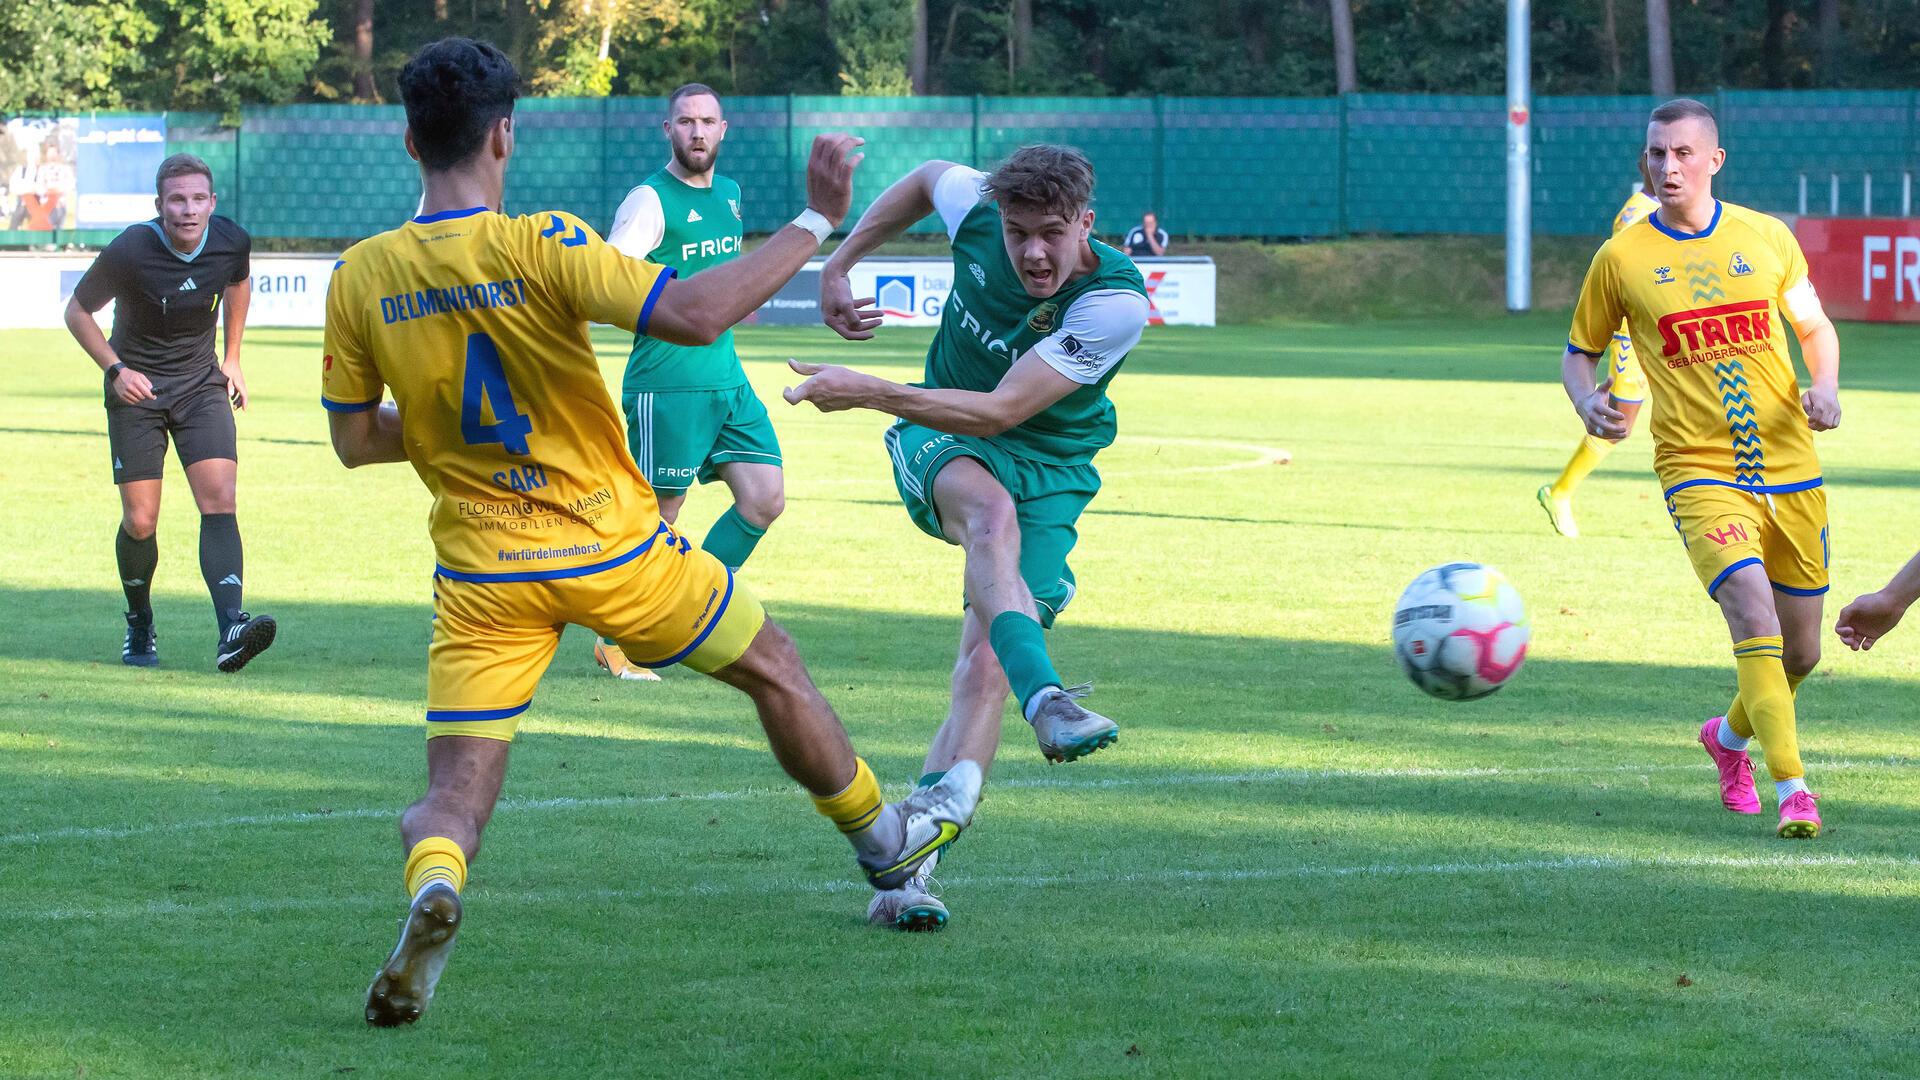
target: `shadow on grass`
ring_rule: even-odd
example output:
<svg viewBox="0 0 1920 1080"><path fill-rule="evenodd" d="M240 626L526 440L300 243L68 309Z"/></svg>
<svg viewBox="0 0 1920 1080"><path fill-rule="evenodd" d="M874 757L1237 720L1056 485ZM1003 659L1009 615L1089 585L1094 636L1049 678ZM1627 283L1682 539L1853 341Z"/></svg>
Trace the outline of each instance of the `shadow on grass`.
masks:
<svg viewBox="0 0 1920 1080"><path fill-rule="evenodd" d="M207 622L202 606L177 597L157 605L165 668L142 672L111 662L118 635L117 599L94 591L0 589L0 606L14 614L0 638L16 718L10 724L17 831L115 824L158 812L193 817L405 801L418 786L428 605L262 602L283 627L275 647L237 676L218 676L173 627ZM1615 766L1706 764L1691 741L1700 719L1723 709L1733 690L1730 668L1536 658L1505 692L1473 704L1432 701L1405 684L1384 645L1161 632L1073 624L1070 618L1050 636L1057 664L1068 677L1098 682L1097 704L1123 723L1122 747L1065 771L1042 770L1023 726L1011 720L999 777L1142 780L1175 773L1337 768L1376 770L1565 767L1539 781L1569 797L1562 807L1532 801L1523 812L1558 819L1581 812L1578 795ZM592 667L585 633L571 632L543 682L515 753L518 795L640 795L782 784L744 697L681 669L657 687L615 683ZM817 680L883 778L910 777L945 708L957 614L949 618L775 602L769 609L794 635ZM1838 686L1818 679L1803 694L1804 742L1816 774L1831 718L1848 717L1832 741L1875 747L1876 757L1910 750L1911 683L1853 677ZM1331 795L1313 787L1300 796L1364 811L1457 799L1461 778L1381 777ZM1642 821L1623 816L1617 827L1637 830L1649 819L1713 832L1691 795L1670 805L1650 794ZM1228 806L1245 793L1222 783L1198 788L1194 797Z"/></svg>

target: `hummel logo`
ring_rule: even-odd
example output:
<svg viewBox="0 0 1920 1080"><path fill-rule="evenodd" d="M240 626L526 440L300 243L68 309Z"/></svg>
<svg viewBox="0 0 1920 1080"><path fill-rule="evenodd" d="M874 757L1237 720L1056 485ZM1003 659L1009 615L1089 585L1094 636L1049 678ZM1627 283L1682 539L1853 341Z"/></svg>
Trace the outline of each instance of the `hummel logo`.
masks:
<svg viewBox="0 0 1920 1080"><path fill-rule="evenodd" d="M238 587L242 586L241 578L236 574L230 574L217 583L220 585L232 585Z"/></svg>
<svg viewBox="0 0 1920 1080"><path fill-rule="evenodd" d="M690 209L687 221L689 223L697 223L703 220L702 216L698 214L697 210Z"/></svg>
<svg viewBox="0 0 1920 1080"><path fill-rule="evenodd" d="M178 291L192 291L197 290L197 286L193 279L189 276L180 287Z"/></svg>

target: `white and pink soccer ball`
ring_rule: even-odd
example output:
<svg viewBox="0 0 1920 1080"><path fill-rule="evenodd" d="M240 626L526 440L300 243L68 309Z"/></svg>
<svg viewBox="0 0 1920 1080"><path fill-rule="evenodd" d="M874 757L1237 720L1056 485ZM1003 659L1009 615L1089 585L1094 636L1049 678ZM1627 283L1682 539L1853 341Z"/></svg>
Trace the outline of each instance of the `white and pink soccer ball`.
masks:
<svg viewBox="0 0 1920 1080"><path fill-rule="evenodd" d="M1395 653L1407 677L1428 694L1447 700L1466 700L1487 696L1504 686L1523 665L1530 638L1530 626L1520 594L1496 569L1462 561L1437 566L1419 575L1400 597L1395 609L1392 633Z"/></svg>

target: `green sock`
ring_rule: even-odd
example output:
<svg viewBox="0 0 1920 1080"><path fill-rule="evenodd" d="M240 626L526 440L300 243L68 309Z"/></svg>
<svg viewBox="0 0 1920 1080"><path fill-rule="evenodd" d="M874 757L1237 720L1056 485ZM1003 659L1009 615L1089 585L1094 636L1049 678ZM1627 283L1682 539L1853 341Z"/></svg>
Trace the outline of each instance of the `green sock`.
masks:
<svg viewBox="0 0 1920 1080"><path fill-rule="evenodd" d="M730 506L709 529L701 545L702 549L713 555L728 567L737 570L745 563L766 531L747 522L737 511L737 507Z"/></svg>
<svg viewBox="0 0 1920 1080"><path fill-rule="evenodd" d="M1007 611L999 614L991 621L989 633L990 643L1024 711L1028 702L1039 692L1049 687L1058 687L1063 684L1052 664L1044 643L1044 631L1036 619L1019 612Z"/></svg>

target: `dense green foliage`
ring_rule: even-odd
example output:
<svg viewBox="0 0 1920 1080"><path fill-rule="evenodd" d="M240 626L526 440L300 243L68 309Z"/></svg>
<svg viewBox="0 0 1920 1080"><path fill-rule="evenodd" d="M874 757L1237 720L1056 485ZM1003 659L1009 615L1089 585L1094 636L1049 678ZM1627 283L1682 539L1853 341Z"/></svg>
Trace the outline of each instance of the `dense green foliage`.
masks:
<svg viewBox="0 0 1920 1080"><path fill-rule="evenodd" d="M1319 96L1335 91L1329 0L213 0L0 0L0 110L95 108L215 108L296 100L394 100L394 77L410 50L441 35L468 34L495 40L518 61L534 92L548 95L659 94L686 80L706 81L729 93L910 93L916 2L923 4L926 66L918 85L924 93L975 94ZM1670 16L1679 89L1920 86L1920 23L1911 0L1673 0ZM1360 90L1498 94L1504 78L1504 0L1352 0ZM1646 5L1638 0L1535 4L1534 50L1537 94L1612 94L1647 90Z"/></svg>
<svg viewBox="0 0 1920 1080"><path fill-rule="evenodd" d="M1555 379L1566 316L1152 330L1113 386L1122 425L1073 558L1082 591L1052 637L1061 668L1124 726L1117 748L1050 769L1013 713L978 822L940 869L955 921L941 936L869 930L846 846L778 771L742 697L683 670L657 685L618 684L594 671L585 634L571 630L520 732L502 805L473 870L466 926L433 1009L417 1030L367 1031L358 1009L404 904L395 813L419 792L431 564L421 484L400 464L346 472L332 460L317 395L319 332L255 331L246 350L254 407L239 420L249 603L281 619L280 642L238 677L215 676L191 499L170 463L155 585L163 668L123 669L99 378L62 332L0 336L0 468L13 512L0 516L0 706L6 1024L0 1024L0 1075L11 1078L1044 1077L1888 1077L1913 1075L1920 993L1903 956L1920 900L1913 839L1920 824L1920 623L1860 656L1835 647L1800 695L1803 745L1829 832L1795 845L1722 810L1694 732L1734 686L1724 629L1685 563L1637 433L1580 492L1584 540L1554 538L1531 498L1579 437ZM785 624L880 777L899 793L944 711L960 605L958 552L915 531L897 503L875 417L785 407L783 358L849 359L899 378L918 371L927 332L891 331L854 346L823 331L742 329L738 341L788 452L790 502L743 576ZM1846 424L1820 439L1832 496L1835 603L1882 582L1916 544L1914 327L1841 326ZM1535 649L1512 686L1476 704L1426 700L1402 679L1386 646L1394 597L1421 567L1464 556L1500 566L1531 604ZM698 489L683 518L696 533L720 511L720 492ZM613 377L628 343L600 332L601 358ZM1258 446L1292 449L1292 465L1259 465Z"/></svg>

